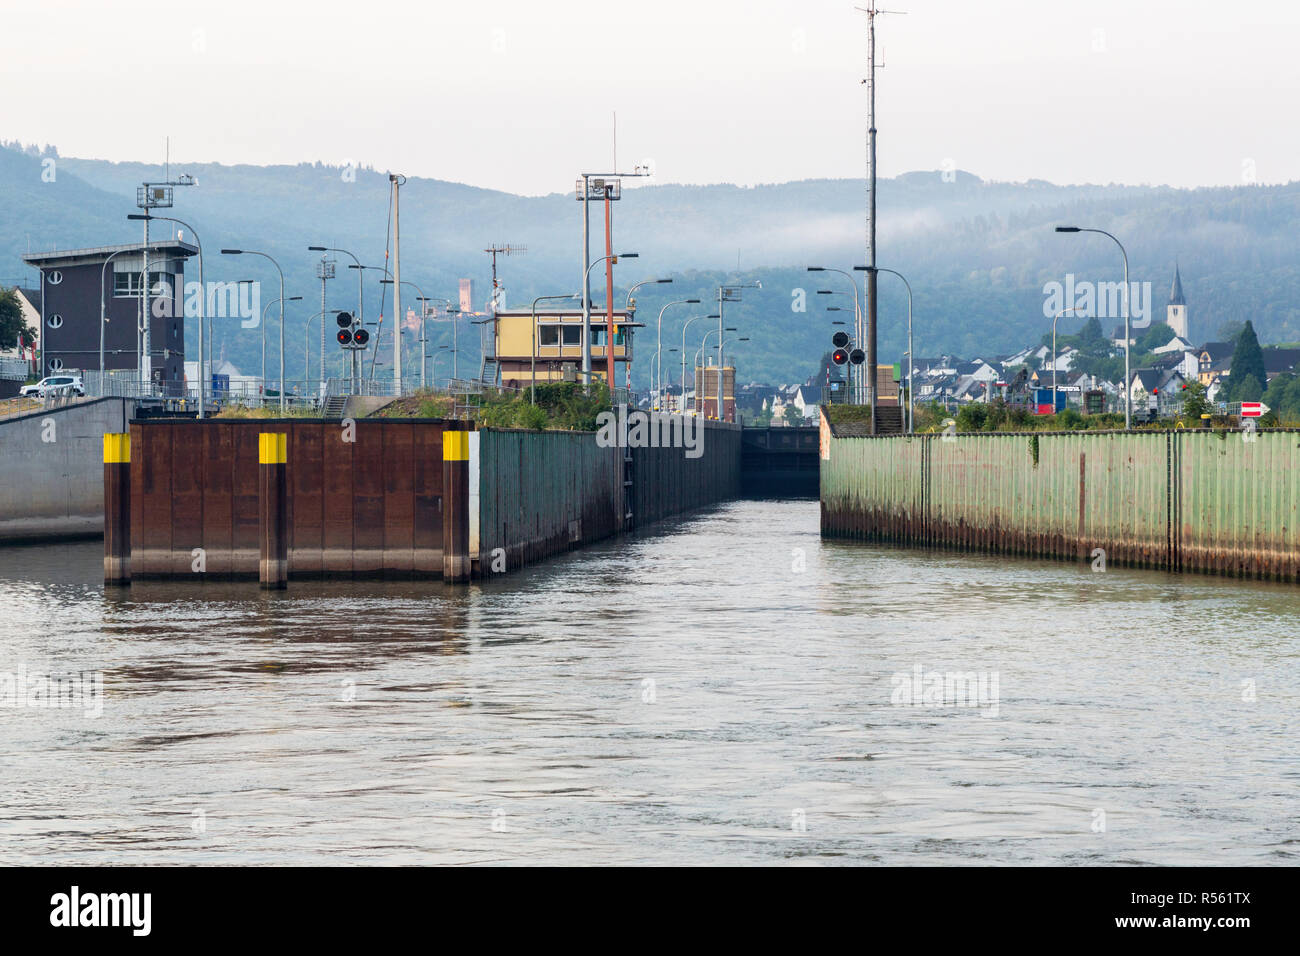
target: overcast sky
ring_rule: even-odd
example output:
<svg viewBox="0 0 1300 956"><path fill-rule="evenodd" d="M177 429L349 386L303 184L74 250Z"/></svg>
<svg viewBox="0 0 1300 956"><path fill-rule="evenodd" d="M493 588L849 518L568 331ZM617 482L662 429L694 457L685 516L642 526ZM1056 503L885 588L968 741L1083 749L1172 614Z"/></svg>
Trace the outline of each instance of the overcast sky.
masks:
<svg viewBox="0 0 1300 956"><path fill-rule="evenodd" d="M222 0L218 3L2 1L5 43L0 138L55 144L64 156L160 161L169 134L173 162L280 163L347 161L527 194L566 191L579 171L605 171L612 161L612 113L617 110L619 166L653 160L657 182L749 184L864 174L866 17L853 9L867 0L656 0L644 4L523 0L387 3ZM905 15L880 16L879 153L881 175L952 165L989 179L1201 185L1299 180L1300 4L1292 0L1075 0L886 0Z"/></svg>

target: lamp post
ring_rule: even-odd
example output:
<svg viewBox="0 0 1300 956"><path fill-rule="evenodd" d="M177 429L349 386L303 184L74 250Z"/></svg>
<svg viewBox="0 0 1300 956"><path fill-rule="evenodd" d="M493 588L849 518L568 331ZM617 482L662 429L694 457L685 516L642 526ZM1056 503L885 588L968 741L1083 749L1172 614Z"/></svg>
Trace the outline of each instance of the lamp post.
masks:
<svg viewBox="0 0 1300 956"><path fill-rule="evenodd" d="M624 258L639 258L639 252L606 255L587 266L583 287L584 328L583 333L583 372L585 384L590 384L591 368L591 342L589 276L591 269L610 259L615 263ZM607 336L610 340L606 344L607 383L612 392L614 385L613 352L612 331L607 329ZM612 310L612 304L607 302L607 308Z"/></svg>
<svg viewBox="0 0 1300 956"><path fill-rule="evenodd" d="M661 309L658 315L657 326L657 341L656 356L659 356L662 350L662 322L664 314L669 307L679 304L700 304L698 297L683 300L678 300L665 304ZM658 370L652 380L651 386L654 394L658 394L662 387L662 374L661 359L656 358L656 366ZM673 280L661 280L670 282Z"/></svg>
<svg viewBox="0 0 1300 956"><path fill-rule="evenodd" d="M707 315L699 315L688 318L684 324L682 330L681 355L682 367L681 404L684 405L685 399L686 369L686 334L690 324L699 319L710 319L719 318L719 314L709 314Z"/></svg>
<svg viewBox="0 0 1300 956"><path fill-rule="evenodd" d="M315 245L307 247L309 251L325 252L332 251L349 256L353 261L358 272L359 285L358 290L358 300L357 321L364 324L364 309L363 276L359 260L356 256L347 250L335 247L329 247ZM357 352L353 349L350 353L349 369L354 380L355 387Z"/></svg>
<svg viewBox="0 0 1300 956"><path fill-rule="evenodd" d="M414 282L407 280L401 280L400 284L414 288L417 293L417 299L421 304L421 315L423 315L429 300L423 293L422 289ZM421 389L426 387L423 329L423 318L421 324ZM380 280L382 285L394 285L394 281L391 277ZM399 329L404 317L399 315L395 318Z"/></svg>
<svg viewBox="0 0 1300 956"><path fill-rule="evenodd" d="M265 389L266 373L265 331L266 323L266 313L272 305L282 301L281 299L273 299L264 306L261 319L262 333L262 373L263 389ZM287 301L301 301L301 296L289 297ZM283 322L283 310L281 322Z"/></svg>
<svg viewBox="0 0 1300 956"><path fill-rule="evenodd" d="M844 270L826 267L807 267L807 272L830 272L844 276L849 282L852 289L855 323L855 330L854 334L855 344L860 347L863 341L863 317L858 288L856 280L852 274ZM857 389L859 401L861 403L863 389L861 383L863 372L859 367L857 374L859 381ZM852 366L849 370L850 377L854 374Z"/></svg>
<svg viewBox="0 0 1300 956"><path fill-rule="evenodd" d="M537 334L537 303L543 301L578 298L579 294L540 296L532 300L531 315L532 346L530 359L531 369L530 394L530 403L535 404L536 364L536 358L538 349Z"/></svg>
<svg viewBox="0 0 1300 956"><path fill-rule="evenodd" d="M591 370L591 301L589 281L589 274L594 264L590 262L590 235L589 216L590 178L614 179L646 177L652 175L648 169L644 171L641 166L634 166L633 173L600 173L588 172L579 174L582 183L583 227L583 251L584 273L582 288L583 323L582 372L584 384L590 384ZM609 375L611 382L613 377L611 368Z"/></svg>
<svg viewBox="0 0 1300 956"><path fill-rule="evenodd" d="M106 301L105 276L107 264L116 256L128 251L124 249L110 254L101 267L100 334L99 357L100 379L100 391L102 396L104 392L106 378L105 357L105 327L107 323L106 312Z"/></svg>
<svg viewBox="0 0 1300 956"><path fill-rule="evenodd" d="M724 306L724 302L739 302L741 298L741 290L748 288L762 289L761 280L757 280L753 283L734 284L718 287L719 350L718 361L718 400L719 420L723 419L724 397L723 390L722 367L724 356L722 342L722 333Z"/></svg>
<svg viewBox="0 0 1300 956"><path fill-rule="evenodd" d="M305 350L304 363L304 382L310 382L310 323L320 316L323 323L323 316L331 311L336 312L340 310L323 310L314 314L306 320L304 331L304 346ZM324 381L324 369L322 365L321 372L321 380Z"/></svg>
<svg viewBox="0 0 1300 956"><path fill-rule="evenodd" d="M914 408L913 399L913 367L912 314L912 290L909 282L904 275L895 270L877 267L876 271L895 275L902 280L907 290L908 302L908 376L907 380L908 398L908 411L907 429L908 435L913 433Z"/></svg>
<svg viewBox="0 0 1300 956"><path fill-rule="evenodd" d="M284 328L284 279L282 270L276 260L266 253L252 250L230 249L221 249L221 255L238 255L247 254L259 256L268 259L275 267L279 275L280 285L280 327L279 331L280 339L280 409L282 416L286 408L286 402L284 385L285 375ZM263 321L263 388L265 388L265 325Z"/></svg>
<svg viewBox="0 0 1300 956"><path fill-rule="evenodd" d="M716 374L719 381L717 395L718 401L716 417L718 421L724 421L724 394L722 382L722 357L723 353L722 340L725 331L736 331L736 327L717 328L706 331L701 341L701 346L698 353L703 357L708 337L716 332L719 336L718 348L718 363L716 369ZM703 404L701 400L701 410L703 410Z"/></svg>
<svg viewBox="0 0 1300 956"><path fill-rule="evenodd" d="M204 282L203 257L201 241L196 231L187 223L175 217L153 215L148 213L128 214L128 220L160 220L174 222L190 230L198 250L200 296L198 320L199 340L198 370L199 386L199 399L198 418L203 419L205 415L206 384L204 371L205 345L205 311L207 292ZM103 370L103 338L101 325L101 379ZM101 274L101 291L104 278ZM175 292L173 288L173 303L175 300ZM184 309L182 304L182 322Z"/></svg>
<svg viewBox="0 0 1300 956"><path fill-rule="evenodd" d="M1111 239L1120 249L1123 261L1125 335L1124 339L1125 373L1124 387L1125 397L1125 430L1131 429L1130 336L1130 304L1129 267L1126 251L1122 243L1113 235L1105 230L1073 226L1057 226L1054 230L1058 233L1072 233L1089 232L1103 235Z"/></svg>
<svg viewBox="0 0 1300 956"><path fill-rule="evenodd" d="M1053 318L1052 335L1052 359L1053 377L1052 394L1053 412L1055 415L1057 400L1057 320L1064 315L1074 313L1081 310L1075 307L1071 307L1057 312Z"/></svg>
<svg viewBox="0 0 1300 956"><path fill-rule="evenodd" d="M430 297L425 302L443 303L445 314L451 318L453 333L453 341L451 349L453 356L452 380L458 378L458 330L460 309L452 307L450 299L435 297ZM425 325L429 316L427 308L422 316L421 334L422 338L422 351L427 340Z"/></svg>
<svg viewBox="0 0 1300 956"><path fill-rule="evenodd" d="M436 391L436 367L437 359L443 354L451 354L454 358L456 351L455 347L451 348L445 345L438 347L432 355L432 368L434 387Z"/></svg>

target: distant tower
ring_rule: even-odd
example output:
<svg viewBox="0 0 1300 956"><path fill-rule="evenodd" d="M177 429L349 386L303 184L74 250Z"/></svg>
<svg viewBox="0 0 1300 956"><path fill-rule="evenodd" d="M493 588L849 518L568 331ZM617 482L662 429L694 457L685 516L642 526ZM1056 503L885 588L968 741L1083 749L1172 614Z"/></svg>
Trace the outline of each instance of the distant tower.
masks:
<svg viewBox="0 0 1300 956"><path fill-rule="evenodd" d="M1182 287L1179 269L1176 264L1175 275L1167 308L1167 315L1166 322L1178 336L1190 342L1187 308Z"/></svg>

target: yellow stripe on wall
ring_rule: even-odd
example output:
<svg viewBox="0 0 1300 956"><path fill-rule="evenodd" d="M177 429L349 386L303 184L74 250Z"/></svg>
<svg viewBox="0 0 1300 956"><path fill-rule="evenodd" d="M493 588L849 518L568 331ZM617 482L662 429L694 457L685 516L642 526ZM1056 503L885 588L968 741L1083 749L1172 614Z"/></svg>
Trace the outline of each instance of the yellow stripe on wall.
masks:
<svg viewBox="0 0 1300 956"><path fill-rule="evenodd" d="M107 464L117 464L130 463L130 433L103 433L103 461Z"/></svg>
<svg viewBox="0 0 1300 956"><path fill-rule="evenodd" d="M283 464L287 462L287 433L259 433L259 464Z"/></svg>
<svg viewBox="0 0 1300 956"><path fill-rule="evenodd" d="M469 433L464 431L443 431L443 461L469 461Z"/></svg>

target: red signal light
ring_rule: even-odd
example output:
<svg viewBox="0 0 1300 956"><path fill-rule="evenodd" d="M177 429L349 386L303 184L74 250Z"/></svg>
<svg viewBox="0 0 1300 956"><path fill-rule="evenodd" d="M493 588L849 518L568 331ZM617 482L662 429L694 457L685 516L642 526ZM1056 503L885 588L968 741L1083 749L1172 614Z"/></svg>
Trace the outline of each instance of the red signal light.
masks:
<svg viewBox="0 0 1300 956"><path fill-rule="evenodd" d="M835 365L840 366L845 365L848 361L849 357L847 351L841 348L837 348L832 354L832 360Z"/></svg>
<svg viewBox="0 0 1300 956"><path fill-rule="evenodd" d="M347 329L340 329L337 334L336 338L340 345L347 345L351 344L353 337L352 332Z"/></svg>

